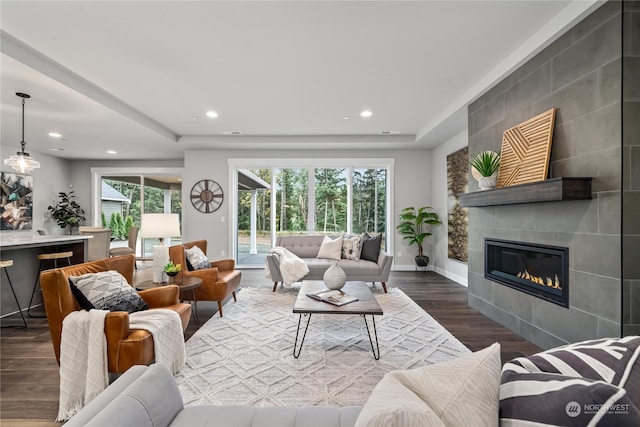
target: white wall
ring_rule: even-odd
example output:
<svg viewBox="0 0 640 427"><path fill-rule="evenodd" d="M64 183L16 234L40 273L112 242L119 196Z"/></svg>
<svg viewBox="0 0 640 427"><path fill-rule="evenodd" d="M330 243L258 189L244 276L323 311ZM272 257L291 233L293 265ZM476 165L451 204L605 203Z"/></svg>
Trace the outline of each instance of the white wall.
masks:
<svg viewBox="0 0 640 427"><path fill-rule="evenodd" d="M416 247L407 248L401 241L401 236L395 233L396 213L405 206L430 204L431 200L430 171L431 158L430 150L401 151L381 150L360 151L352 150L347 151L325 150L321 151L299 150L295 151L253 150L212 150L210 151L189 151L185 153L183 184L183 241L189 241L199 239L208 239L208 255L210 259L217 259L229 256L232 236L229 221L231 211L229 203L230 196L228 159L259 158L395 158L395 178L393 191L394 205L392 222L394 231L393 247L395 248L394 268L410 267L413 271ZM218 211L208 214L198 212L192 207L188 197L191 187L198 181L205 178L214 180L221 185L225 194L225 202ZM397 256L398 249L402 253L402 257Z"/></svg>
<svg viewBox="0 0 640 427"><path fill-rule="evenodd" d="M49 218L48 214L47 207L56 203L58 192L69 192L71 183L70 165L70 161L36 152L30 151L30 155L40 163L41 167L32 171L34 189L33 194L33 224L32 233L39 229L44 229L48 234L55 235L65 234L66 231L57 226L55 220ZM1 166L3 172L15 173L15 171L8 166L4 166L4 159L14 154L20 148L18 143L13 146L1 145L2 161ZM11 234L15 231L7 231Z"/></svg>
<svg viewBox="0 0 640 427"><path fill-rule="evenodd" d="M432 155L432 174L431 178L432 194L432 206L435 212L439 215L443 225L436 228L432 240L434 248L431 258L431 268L438 273L448 278L466 286L467 285L468 269L467 264L448 258L448 201L447 178L447 168L446 161L448 155L468 145L468 130L463 131L434 149Z"/></svg>

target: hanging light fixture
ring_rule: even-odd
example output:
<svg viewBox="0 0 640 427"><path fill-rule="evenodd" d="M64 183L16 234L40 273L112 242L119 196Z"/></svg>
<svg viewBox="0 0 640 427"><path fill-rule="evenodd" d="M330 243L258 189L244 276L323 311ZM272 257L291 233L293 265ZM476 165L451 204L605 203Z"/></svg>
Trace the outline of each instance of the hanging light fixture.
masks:
<svg viewBox="0 0 640 427"><path fill-rule="evenodd" d="M15 170L21 173L29 173L34 169L40 168L40 163L31 157L25 150L26 143L24 139L24 111L25 99L30 98L30 95L18 92L16 95L22 98L22 131L21 150L9 158L4 160L4 164L10 166Z"/></svg>

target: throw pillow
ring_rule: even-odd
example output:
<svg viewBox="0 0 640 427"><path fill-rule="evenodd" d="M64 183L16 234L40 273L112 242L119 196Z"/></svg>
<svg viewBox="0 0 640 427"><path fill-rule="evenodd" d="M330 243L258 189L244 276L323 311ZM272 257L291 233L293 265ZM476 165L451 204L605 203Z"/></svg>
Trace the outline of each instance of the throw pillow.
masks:
<svg viewBox="0 0 640 427"><path fill-rule="evenodd" d="M382 239L382 234L378 234L374 236L370 236L368 233L364 233L362 240L362 247L360 255L360 259L364 260L368 260L377 263L380 252Z"/></svg>
<svg viewBox="0 0 640 427"><path fill-rule="evenodd" d="M519 372L508 370L502 373L500 392L500 425L521 426L544 425L573 426L577 427L594 425L603 426L623 426L640 425L640 413L624 389L608 383L589 379L542 372Z"/></svg>
<svg viewBox="0 0 640 427"><path fill-rule="evenodd" d="M87 299L95 309L114 311L126 311L130 313L147 309L148 307L146 303L119 272L111 270L97 273L90 273L75 277L69 277L69 279Z"/></svg>
<svg viewBox="0 0 640 427"><path fill-rule="evenodd" d="M318 253L316 258L321 258L339 260L341 259L342 245L343 235L339 235L335 240L327 236L325 236Z"/></svg>
<svg viewBox="0 0 640 427"><path fill-rule="evenodd" d="M198 246L194 246L185 250L186 258L195 271L196 270L212 267L208 259L202 250Z"/></svg>
<svg viewBox="0 0 640 427"><path fill-rule="evenodd" d="M342 251L342 258L352 260L359 260L361 251L362 241L362 234L357 236L346 236L343 238Z"/></svg>
<svg viewBox="0 0 640 427"><path fill-rule="evenodd" d="M638 400L640 336L628 336L621 338L607 338L580 342L538 353L529 357L517 358L505 364L502 370L500 412L501 419L515 424L542 423L565 425L587 425L591 422L600 425L640 425L640 416L637 405ZM623 409L611 411L611 408Z"/></svg>
<svg viewBox="0 0 640 427"><path fill-rule="evenodd" d="M355 427L396 426L498 426L498 409L500 358L500 345L496 343L486 349L445 362L410 370L395 371L388 373L374 389L356 420Z"/></svg>

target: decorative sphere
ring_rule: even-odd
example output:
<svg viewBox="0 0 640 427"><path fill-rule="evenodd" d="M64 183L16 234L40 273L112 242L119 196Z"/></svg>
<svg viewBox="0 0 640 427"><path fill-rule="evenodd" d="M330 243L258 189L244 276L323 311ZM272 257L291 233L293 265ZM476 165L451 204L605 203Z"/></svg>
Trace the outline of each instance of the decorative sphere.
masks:
<svg viewBox="0 0 640 427"><path fill-rule="evenodd" d="M345 285L346 281L346 273L335 263L334 265L328 268L324 274L323 279L326 287L332 290L339 290Z"/></svg>

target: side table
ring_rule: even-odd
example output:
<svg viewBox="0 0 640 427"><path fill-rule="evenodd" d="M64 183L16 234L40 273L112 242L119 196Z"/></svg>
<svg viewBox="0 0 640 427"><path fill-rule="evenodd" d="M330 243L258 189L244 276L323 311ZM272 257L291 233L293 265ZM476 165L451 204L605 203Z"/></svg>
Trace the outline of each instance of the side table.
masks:
<svg viewBox="0 0 640 427"><path fill-rule="evenodd" d="M197 300L195 292L195 289L202 285L202 279L195 277L184 277L183 275L180 279L166 283L155 283L151 280L147 280L136 282L135 287L138 290L143 290L161 286L172 285L179 286L181 302L186 300L190 302L192 306L192 312L194 321L198 326L200 323L197 308ZM182 298L183 295L187 296L189 291L191 291L191 298Z"/></svg>

